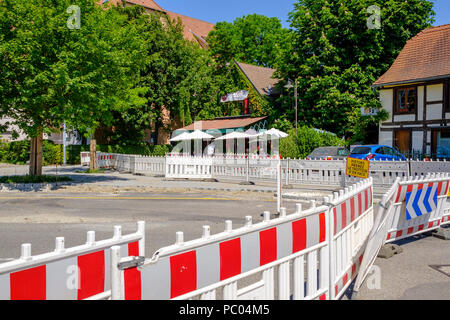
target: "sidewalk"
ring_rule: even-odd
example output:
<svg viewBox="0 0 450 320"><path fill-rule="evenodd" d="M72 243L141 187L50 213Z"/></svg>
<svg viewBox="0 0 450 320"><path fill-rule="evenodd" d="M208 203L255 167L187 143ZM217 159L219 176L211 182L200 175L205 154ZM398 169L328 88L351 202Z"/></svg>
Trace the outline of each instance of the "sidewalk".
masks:
<svg viewBox="0 0 450 320"><path fill-rule="evenodd" d="M374 265L378 267L377 274L374 272L368 276L363 284L357 297L358 300L450 300L450 241L439 239L431 235L431 232L394 242L402 247L403 252L388 259L376 258ZM447 267L443 267L441 271L446 271L448 275L431 267L434 265L447 265Z"/></svg>
<svg viewBox="0 0 450 320"><path fill-rule="evenodd" d="M65 192L111 192L111 188L121 192L147 192L151 189L179 192L196 190L203 191L213 190L217 191L238 192L247 192L264 193L276 195L276 184L269 182L262 182L258 181L253 185L241 185L242 180L221 180L217 182L197 180L197 181L184 179L174 180L169 180L162 177L145 176L141 175L123 174L109 169L105 173L91 174L76 173L76 171L82 171L87 169L87 167L79 166L66 166L64 167L48 166L43 168L43 174L62 175L71 177L73 181L68 183L60 183L56 186L49 188L42 188L42 190L35 190L45 192L59 190L63 187ZM283 198L295 200L311 200L322 201L324 196L329 196L342 188L339 187L316 185L295 185L291 189L282 189ZM16 166L4 167L0 166L0 175L23 175L28 173L28 166Z"/></svg>

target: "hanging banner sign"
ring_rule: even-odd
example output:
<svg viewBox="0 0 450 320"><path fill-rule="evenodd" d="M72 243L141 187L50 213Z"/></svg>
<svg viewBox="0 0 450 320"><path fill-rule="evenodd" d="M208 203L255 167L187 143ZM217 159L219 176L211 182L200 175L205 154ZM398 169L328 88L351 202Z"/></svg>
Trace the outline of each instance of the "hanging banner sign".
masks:
<svg viewBox="0 0 450 320"><path fill-rule="evenodd" d="M366 160L357 159L348 157L347 159L346 174L350 176L353 176L367 179L369 176L369 167L370 161Z"/></svg>
<svg viewBox="0 0 450 320"><path fill-rule="evenodd" d="M377 110L374 108L361 108L361 115L364 116L376 116L378 114L378 110Z"/></svg>
<svg viewBox="0 0 450 320"><path fill-rule="evenodd" d="M222 103L230 102L235 101L242 101L248 98L249 91L241 90L242 91L234 92L222 97L221 100Z"/></svg>

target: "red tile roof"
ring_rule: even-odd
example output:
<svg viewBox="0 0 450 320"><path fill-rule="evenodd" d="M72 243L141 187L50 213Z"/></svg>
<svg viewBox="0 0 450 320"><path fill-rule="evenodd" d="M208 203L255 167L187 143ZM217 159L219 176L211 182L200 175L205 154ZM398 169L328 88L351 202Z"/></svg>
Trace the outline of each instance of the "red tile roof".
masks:
<svg viewBox="0 0 450 320"><path fill-rule="evenodd" d="M270 89L274 87L279 81L279 79L272 78L275 71L275 69L268 68L242 63L235 61L236 64L253 85L256 91L262 96L270 94Z"/></svg>
<svg viewBox="0 0 450 320"><path fill-rule="evenodd" d="M143 7L151 9L158 11L165 12L163 8L158 5L155 1L151 0L125 0L129 3L130 3L143 6Z"/></svg>
<svg viewBox="0 0 450 320"><path fill-rule="evenodd" d="M234 118L226 119L204 120L198 121L188 126L176 130L187 130L191 131L197 129L201 130L224 129L230 129L237 128L246 127L265 119L266 117L256 117L254 118L249 117L245 118Z"/></svg>
<svg viewBox="0 0 450 320"><path fill-rule="evenodd" d="M417 35L408 41L397 58L388 71L375 82L373 86L379 86L392 85L418 81L430 80L438 78L442 78L450 75L450 24L429 28L422 31Z"/></svg>
<svg viewBox="0 0 450 320"><path fill-rule="evenodd" d="M126 0L126 2L131 4L140 5L146 8L158 11L164 12L163 8L158 5L155 1L151 0ZM119 4L123 1L121 0L109 0L108 3L111 3L115 5ZM103 0L99 0L99 3L102 4L103 2Z"/></svg>
<svg viewBox="0 0 450 320"><path fill-rule="evenodd" d="M197 38L198 37L202 38L199 40L203 42L207 39L206 38L210 31L214 30L214 24L197 19L169 11L166 11L167 15L174 20L181 19L184 27L184 35L185 39L193 41L193 40L198 41Z"/></svg>
<svg viewBox="0 0 450 320"><path fill-rule="evenodd" d="M127 3L131 4L140 5L148 9L165 13L171 19L177 20L179 17L184 27L184 38L191 41L198 41L203 47L207 47L206 38L210 31L214 29L214 24L190 17L176 13L165 10L160 6L153 0L126 0ZM110 3L116 5L123 0L109 0ZM98 0L100 4L104 1L102 0Z"/></svg>

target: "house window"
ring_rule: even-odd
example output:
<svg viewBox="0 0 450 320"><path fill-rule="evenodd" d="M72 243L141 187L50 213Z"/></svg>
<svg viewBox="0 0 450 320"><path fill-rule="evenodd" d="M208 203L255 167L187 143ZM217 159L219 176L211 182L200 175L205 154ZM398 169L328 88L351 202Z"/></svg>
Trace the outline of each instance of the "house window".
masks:
<svg viewBox="0 0 450 320"><path fill-rule="evenodd" d="M400 88L396 89L396 93L395 95L396 99L395 104L395 114L413 114L416 112L417 100L417 87L408 87L406 88Z"/></svg>

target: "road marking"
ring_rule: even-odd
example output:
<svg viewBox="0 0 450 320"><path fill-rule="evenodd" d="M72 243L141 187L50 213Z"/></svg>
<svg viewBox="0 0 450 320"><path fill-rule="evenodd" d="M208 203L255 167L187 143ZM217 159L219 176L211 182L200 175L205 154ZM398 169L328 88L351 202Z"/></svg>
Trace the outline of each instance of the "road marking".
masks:
<svg viewBox="0 0 450 320"><path fill-rule="evenodd" d="M0 196L0 200L4 199L7 200L17 200L21 199L36 200L42 200L46 199L51 200L72 200L76 199L81 200L81 199L88 200L190 200L213 201L245 201L245 199L225 198L219 198L197 197L192 198L186 197L118 197L120 196L114 197L103 197L81 196L69 196L51 197L53 196L45 197L30 197L18 196L16 197ZM266 202L273 202L277 200L260 200Z"/></svg>

